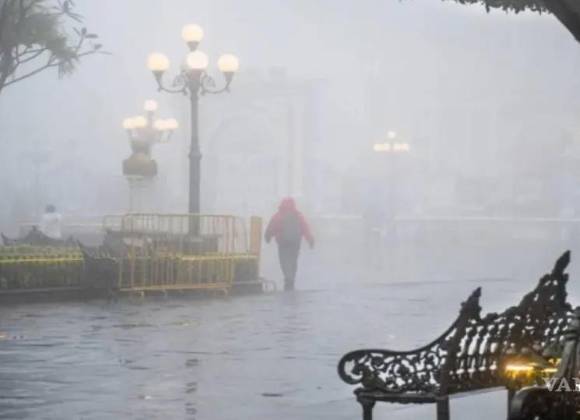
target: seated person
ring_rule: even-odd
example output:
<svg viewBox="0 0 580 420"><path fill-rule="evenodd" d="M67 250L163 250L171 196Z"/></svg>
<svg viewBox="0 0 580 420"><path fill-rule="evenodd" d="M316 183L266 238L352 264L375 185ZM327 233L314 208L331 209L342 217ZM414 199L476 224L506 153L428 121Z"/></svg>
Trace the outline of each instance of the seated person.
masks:
<svg viewBox="0 0 580 420"><path fill-rule="evenodd" d="M56 212L56 208L52 205L47 205L45 211L45 212L42 216L39 227L41 232L49 238L58 240L62 239L61 224L62 220L62 216Z"/></svg>

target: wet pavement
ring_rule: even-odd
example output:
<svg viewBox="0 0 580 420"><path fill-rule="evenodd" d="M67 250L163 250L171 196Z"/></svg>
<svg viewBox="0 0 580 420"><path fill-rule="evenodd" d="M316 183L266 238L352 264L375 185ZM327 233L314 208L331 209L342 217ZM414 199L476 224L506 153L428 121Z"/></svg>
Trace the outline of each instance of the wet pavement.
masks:
<svg viewBox="0 0 580 420"><path fill-rule="evenodd" d="M410 349L434 339L454 320L462 300L479 285L484 287L482 303L485 311L497 311L518 302L523 293L533 288L539 275L526 280L472 278L463 280L399 282L373 280L370 274L363 279L352 274L317 280L318 268L304 269L302 282L296 292L198 300L177 299L79 303L58 303L0 307L0 419L101 419L105 418L226 420L231 419L358 419L361 415L348 386L341 382L336 373L336 363L345 351L361 347L381 347L395 349ZM456 418L478 419L474 407L485 405L486 410L478 412L483 420L505 416L505 397L487 395L454 400L450 406ZM434 418L434 407L409 407L377 405L377 419Z"/></svg>

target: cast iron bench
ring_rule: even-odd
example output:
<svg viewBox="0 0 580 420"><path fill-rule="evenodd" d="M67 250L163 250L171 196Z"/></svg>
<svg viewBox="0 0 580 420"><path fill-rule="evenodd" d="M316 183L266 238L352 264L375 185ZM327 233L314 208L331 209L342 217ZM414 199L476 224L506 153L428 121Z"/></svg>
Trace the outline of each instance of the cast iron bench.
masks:
<svg viewBox="0 0 580 420"><path fill-rule="evenodd" d="M569 276L564 272L570 261L570 254L568 250L557 261L552 272L543 276L534 290L524 296L520 303L499 314L491 312L482 318L479 301L482 289L477 288L462 305L459 315L453 324L437 339L423 347L410 351L396 351L377 349L363 349L350 352L343 356L338 365L338 373L342 380L351 385L358 385L354 392L358 401L362 406L364 420L372 420L372 411L376 402L384 402L408 404L436 403L437 409L437 420L449 420L449 395L500 387L508 388L508 400L516 390L503 373L503 366L508 356L523 354L532 351L540 352L544 349L564 344L564 335L572 309L566 301L566 284Z"/></svg>

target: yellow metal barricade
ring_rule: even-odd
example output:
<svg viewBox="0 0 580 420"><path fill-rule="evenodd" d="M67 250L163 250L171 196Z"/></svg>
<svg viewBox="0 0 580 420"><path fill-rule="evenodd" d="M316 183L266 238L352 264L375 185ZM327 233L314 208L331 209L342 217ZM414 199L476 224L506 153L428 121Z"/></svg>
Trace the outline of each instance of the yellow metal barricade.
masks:
<svg viewBox="0 0 580 420"><path fill-rule="evenodd" d="M0 247L0 291L72 287L77 287L81 284L83 265L83 259L78 248L74 247L55 247L20 245L16 246L6 246Z"/></svg>
<svg viewBox="0 0 580 420"><path fill-rule="evenodd" d="M226 215L205 215L129 214L121 216L106 216L103 223L105 229L111 234L118 234L122 237L127 249L126 256L121 259L117 287L121 290L132 290L213 289L228 290L236 282L248 278L258 279L258 271L261 241L261 218L253 217L248 225L242 218Z"/></svg>

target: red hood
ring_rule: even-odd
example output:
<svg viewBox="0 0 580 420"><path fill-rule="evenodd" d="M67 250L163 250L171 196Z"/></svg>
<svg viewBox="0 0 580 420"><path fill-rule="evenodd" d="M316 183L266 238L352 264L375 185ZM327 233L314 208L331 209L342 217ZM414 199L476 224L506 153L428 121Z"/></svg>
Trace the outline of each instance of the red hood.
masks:
<svg viewBox="0 0 580 420"><path fill-rule="evenodd" d="M281 213L294 212L296 211L296 206L295 202L293 198L288 197L282 200L279 206L279 210Z"/></svg>
<svg viewBox="0 0 580 420"><path fill-rule="evenodd" d="M279 206L279 209L277 213L273 215L266 229L265 235L266 241L270 241L271 237L275 237L278 242L281 238L282 226L286 215L291 214L295 214L299 220L300 224L301 235L305 237L308 242L312 245L314 244L314 239L310 230L307 222L303 215L297 210L295 201L290 196L282 200Z"/></svg>

